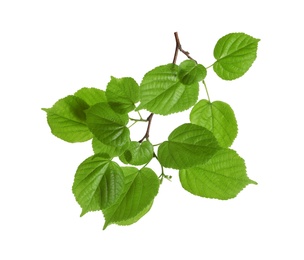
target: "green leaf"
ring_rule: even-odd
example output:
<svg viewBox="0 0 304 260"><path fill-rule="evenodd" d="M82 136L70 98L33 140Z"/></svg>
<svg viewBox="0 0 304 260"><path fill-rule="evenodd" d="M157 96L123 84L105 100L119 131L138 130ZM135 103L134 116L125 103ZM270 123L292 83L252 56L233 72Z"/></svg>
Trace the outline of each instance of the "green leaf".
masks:
<svg viewBox="0 0 304 260"><path fill-rule="evenodd" d="M211 132L204 127L188 123L182 125L178 127L169 135L168 140L164 142L159 146L158 153L158 158L161 164L166 167L177 169L184 169L199 165L209 160L220 148L215 138Z"/></svg>
<svg viewBox="0 0 304 260"><path fill-rule="evenodd" d="M213 156L209 161L202 165L193 168L181 170L180 171L179 175L181 183L184 189L195 195L208 198L214 198L224 200L233 198L244 188L249 184L257 184L257 183L249 179L246 173L246 168L244 160L234 151L229 149L222 149Z"/></svg>
<svg viewBox="0 0 304 260"><path fill-rule="evenodd" d="M132 167L123 167L124 179L125 179L124 190L122 194L116 203L111 206L107 208L103 209L105 220L104 229L109 225L114 223L121 224L131 224L138 220L142 216L149 210L152 203L154 199L158 192L159 186L159 180L156 174L149 168L144 168L140 170L136 168Z"/></svg>
<svg viewBox="0 0 304 260"><path fill-rule="evenodd" d="M108 145L115 146L122 146L129 142L130 142L130 134L129 130L126 126L129 120L127 114L119 114L114 111L107 103L98 103L91 107L87 111L87 124L89 128L96 138L101 142Z"/></svg>
<svg viewBox="0 0 304 260"><path fill-rule="evenodd" d="M231 146L233 142L237 135L238 130L237 123L234 113L230 106L226 103L219 101L212 102L212 103L207 100L200 100L193 108L190 114L190 119L191 123L196 124L202 126L206 128L213 133L217 140L220 146L227 148Z"/></svg>
<svg viewBox="0 0 304 260"><path fill-rule="evenodd" d="M59 100L54 104L52 108L42 109L47 112L47 120L49 125L51 129L52 134L61 139L65 141L73 143L76 142L83 142L88 140L92 138L92 134L88 128L86 122L86 115L84 111L89 108L88 104L80 98L71 95Z"/></svg>
<svg viewBox="0 0 304 260"><path fill-rule="evenodd" d="M111 158L118 156L119 156L128 148L129 144L129 143L124 144L126 145L120 146L115 146L107 145L101 142L95 137L93 137L92 142L92 147L95 154L101 153L102 154L106 154Z"/></svg>
<svg viewBox="0 0 304 260"><path fill-rule="evenodd" d="M103 102L107 102L106 96L105 95L105 91L95 88L90 88L84 87L77 91L74 95L80 98L86 102L89 106L91 106L97 103Z"/></svg>
<svg viewBox="0 0 304 260"><path fill-rule="evenodd" d="M123 154L119 157L122 162L126 164L138 165L142 165L148 163L153 157L153 147L151 143L149 141L145 141L141 143L133 141L134 142L131 142L129 146Z"/></svg>
<svg viewBox="0 0 304 260"><path fill-rule="evenodd" d="M80 164L76 172L74 181L72 189L76 199L79 204L82 208L81 217L85 214L90 211L100 210L106 207L113 205L117 200L122 193L124 186L124 176L121 167L117 163L113 162L108 159L103 157L100 155L95 155L88 158Z"/></svg>
<svg viewBox="0 0 304 260"><path fill-rule="evenodd" d="M178 74L177 74L180 81L182 83L186 85L190 85L194 83L198 82L202 80L206 77L207 73L207 72L206 68L202 65L201 64L197 64L194 60L184 60L179 66L178 70Z"/></svg>
<svg viewBox="0 0 304 260"><path fill-rule="evenodd" d="M113 110L119 113L127 113L135 109L135 105L139 100L139 87L135 80L132 78L119 78L111 77L111 81L108 84L106 90L106 96L109 103Z"/></svg>
<svg viewBox="0 0 304 260"><path fill-rule="evenodd" d="M219 40L216 45L214 51L214 57L218 60L214 63L213 68L217 75L221 78L225 80L232 80L240 77L246 73L249 69L255 60L257 55L257 50L259 39L256 39L244 33L230 33Z"/></svg>
<svg viewBox="0 0 304 260"><path fill-rule="evenodd" d="M196 82L190 85L186 85L180 82L177 75L178 71L178 66L174 64L170 64L157 67L146 74L143 79L140 86L140 106L135 110L146 109L153 113L157 114L166 115L186 110L195 104L198 98L199 84Z"/></svg>
<svg viewBox="0 0 304 260"><path fill-rule="evenodd" d="M115 222L115 224L124 226L133 224L135 223L140 219L147 213L148 213L151 208L153 204L153 200L146 208L137 215L136 216L126 220L120 221Z"/></svg>

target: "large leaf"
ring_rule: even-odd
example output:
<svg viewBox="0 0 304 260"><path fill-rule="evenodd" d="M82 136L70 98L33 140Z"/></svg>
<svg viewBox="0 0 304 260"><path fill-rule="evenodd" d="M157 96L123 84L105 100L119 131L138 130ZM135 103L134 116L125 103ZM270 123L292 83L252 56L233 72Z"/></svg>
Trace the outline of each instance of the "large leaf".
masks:
<svg viewBox="0 0 304 260"><path fill-rule="evenodd" d="M256 58L257 49L259 40L252 37L243 33L230 33L219 40L216 45L214 51L214 57L218 60L214 63L213 68L218 76L225 80L232 80L240 77L246 73L254 62Z"/></svg>
<svg viewBox="0 0 304 260"><path fill-rule="evenodd" d="M92 142L92 147L95 154L101 153L99 154L104 154L108 155L109 158L112 158L120 155L128 148L129 144L129 143L124 144L126 145L120 146L115 146L107 145L101 142L95 137L93 137Z"/></svg>
<svg viewBox="0 0 304 260"><path fill-rule="evenodd" d="M124 186L124 178L123 173L121 168L118 164L107 159L99 155L95 155L88 158L80 164L76 172L74 182L72 189L76 199L82 208L81 216L90 211L100 210L106 207L110 206L117 201L123 190Z"/></svg>
<svg viewBox="0 0 304 260"><path fill-rule="evenodd" d="M178 72L178 77L181 82L186 85L190 85L196 82L198 82L202 80L206 77L207 73L207 72L206 68L202 65L201 64L197 64L194 60L185 60L179 65Z"/></svg>
<svg viewBox="0 0 304 260"><path fill-rule="evenodd" d="M149 210L154 199L158 192L159 186L159 180L156 174L152 170L148 168L144 168L140 170L136 168L132 167L122 167L125 179L124 190L118 201L111 206L107 208L103 209L105 219L104 230L109 224L113 224L113 223L125 225L134 223L136 221L141 217Z"/></svg>
<svg viewBox="0 0 304 260"><path fill-rule="evenodd" d="M189 85L186 85L180 82L177 75L178 71L178 66L174 64L170 64L166 65L160 66L152 70L147 73L144 77L140 85L140 106L135 110L146 109L153 113L164 115L166 115L186 110L187 109L194 105L198 98L198 94L199 86L197 82Z"/></svg>
<svg viewBox="0 0 304 260"><path fill-rule="evenodd" d="M103 102L107 102L107 100L105 95L105 91L95 88L90 88L84 87L77 91L74 95L82 99L90 106L91 106L97 103Z"/></svg>
<svg viewBox="0 0 304 260"><path fill-rule="evenodd" d="M208 198L213 198L225 200L235 197L243 188L249 184L255 184L257 183L249 179L246 173L246 168L244 160L233 150L223 149L218 152L206 163L194 168L180 170L179 176L183 188L195 195Z"/></svg>
<svg viewBox="0 0 304 260"><path fill-rule="evenodd" d="M210 102L207 100L200 100L193 108L190 114L190 119L191 123L196 124L202 126L206 128L212 132L216 138L218 142L222 147L227 148L231 146L233 142L237 135L238 128L236 119L233 111L229 105L221 101Z"/></svg>
<svg viewBox="0 0 304 260"><path fill-rule="evenodd" d="M113 110L114 110L119 113L127 113L135 109L135 105L139 100L139 87L135 80L132 78L119 78L111 77L111 81L108 84L106 90L106 96L109 103Z"/></svg>
<svg viewBox="0 0 304 260"><path fill-rule="evenodd" d="M129 130L126 126L129 120L127 114L119 114L114 111L107 103L98 103L91 107L87 111L87 124L89 128L96 138L103 143L108 145L115 146L122 146L129 142L130 142L130 134Z"/></svg>
<svg viewBox="0 0 304 260"><path fill-rule="evenodd" d="M88 128L86 121L86 115L84 111L89 108L89 105L79 97L71 96L71 95L59 100L54 104L52 108L42 109L47 112L47 120L49 125L51 129L52 134L65 141L73 143L76 142L83 142L88 140L92 138L92 134Z"/></svg>
<svg viewBox="0 0 304 260"><path fill-rule="evenodd" d="M158 153L158 157L161 164L166 167L177 169L184 169L199 165L205 162L211 158L220 148L215 138L211 132L207 129L203 127L189 123L181 125L177 128L169 135L168 140L164 142L159 146Z"/></svg>
<svg viewBox="0 0 304 260"><path fill-rule="evenodd" d="M147 163L152 159L153 155L153 147L151 143L149 141L145 141L141 143L133 141L121 156L119 157L122 162L126 164L138 165L142 165Z"/></svg>

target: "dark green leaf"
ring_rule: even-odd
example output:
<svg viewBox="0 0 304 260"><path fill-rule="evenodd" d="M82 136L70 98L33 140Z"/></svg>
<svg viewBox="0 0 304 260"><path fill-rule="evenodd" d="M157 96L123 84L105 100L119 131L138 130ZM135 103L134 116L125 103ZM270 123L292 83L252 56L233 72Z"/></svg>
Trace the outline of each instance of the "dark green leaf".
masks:
<svg viewBox="0 0 304 260"><path fill-rule="evenodd" d="M76 172L73 187L72 189L76 199L82 208L81 216L90 211L100 210L106 207L113 205L117 200L122 193L124 186L124 176L121 168L118 164L107 159L99 155L95 155L88 158L80 164Z"/></svg>
<svg viewBox="0 0 304 260"><path fill-rule="evenodd" d="M208 198L213 198L225 200L235 197L243 188L249 184L257 184L246 176L246 168L244 160L234 151L227 149L223 149L218 152L206 163L194 168L180 170L179 176L183 188L195 195Z"/></svg>
<svg viewBox="0 0 304 260"><path fill-rule="evenodd" d="M90 106L91 106L97 103L103 102L107 102L106 96L105 95L105 91L95 88L90 88L84 87L76 92L74 95L82 99Z"/></svg>
<svg viewBox="0 0 304 260"><path fill-rule="evenodd" d="M178 77L180 81L181 82L186 85L190 85L194 83L198 82L202 80L206 77L207 73L207 72L206 68L202 65L201 64L197 64L194 60L185 60L179 65L178 72Z"/></svg>
<svg viewBox="0 0 304 260"><path fill-rule="evenodd" d="M179 81L177 74L178 72L178 66L173 64L170 64L157 67L146 74L143 79L140 86L140 106L135 110L146 109L153 113L157 114L166 115L186 110L195 104L198 98L198 94L199 86L197 82L189 85L185 85Z"/></svg>
<svg viewBox="0 0 304 260"><path fill-rule="evenodd" d="M199 165L209 160L220 148L215 138L211 132L205 128L194 124L187 123L182 125L177 128L169 135L168 140L164 142L159 146L158 153L158 157L161 164L166 167L177 169L184 169Z"/></svg>
<svg viewBox="0 0 304 260"><path fill-rule="evenodd" d="M153 148L152 144L148 141L145 141L141 143L133 141L126 150L120 157L120 159L123 163L127 164L138 165L142 165L147 163L152 159L153 155Z"/></svg>
<svg viewBox="0 0 304 260"><path fill-rule="evenodd" d="M123 146L130 141L130 134L129 130L126 126L129 120L127 114L118 114L106 103L98 103L93 106L87 110L87 124L89 128L96 138L101 142L108 145L115 146Z"/></svg>
<svg viewBox="0 0 304 260"><path fill-rule="evenodd" d="M222 147L227 148L231 146L233 142L237 135L238 128L236 119L233 111L229 105L221 101L210 102L207 100L201 100L194 106L190 114L190 119L191 123L196 124L202 126L206 128L213 133L216 138L218 142Z"/></svg>
<svg viewBox="0 0 304 260"><path fill-rule="evenodd" d="M88 140L92 138L92 134L88 128L86 122L86 115L84 111L89 108L88 104L80 98L71 95L59 100L54 104L52 108L46 109L42 109L47 112L47 120L49 125L51 129L52 134L65 141L73 143L76 142L83 142Z"/></svg>
<svg viewBox="0 0 304 260"><path fill-rule="evenodd" d="M106 90L106 96L109 103L113 110L119 113L127 113L135 109L135 105L139 100L139 87L135 80L132 78L119 78L111 77L111 81L108 84Z"/></svg>
<svg viewBox="0 0 304 260"><path fill-rule="evenodd" d="M214 51L214 57L218 60L214 63L213 68L217 75L221 78L225 80L232 80L240 77L246 73L249 69L255 60L256 56L259 39L256 39L244 33L230 33L219 40L216 45Z"/></svg>
<svg viewBox="0 0 304 260"><path fill-rule="evenodd" d="M103 209L105 220L104 229L110 224L116 223L117 224L131 224L138 220L140 216L141 217L149 210L154 199L158 192L159 186L159 180L156 174L152 170L148 168L144 168L140 170L136 168L132 167L122 167L123 171L125 180L124 189L123 193L115 204L107 208Z"/></svg>

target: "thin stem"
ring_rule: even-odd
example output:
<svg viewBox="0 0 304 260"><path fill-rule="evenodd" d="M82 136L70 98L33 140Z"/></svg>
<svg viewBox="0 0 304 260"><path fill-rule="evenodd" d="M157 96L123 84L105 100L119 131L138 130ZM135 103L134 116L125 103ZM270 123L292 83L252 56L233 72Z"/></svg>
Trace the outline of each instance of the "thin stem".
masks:
<svg viewBox="0 0 304 260"><path fill-rule="evenodd" d="M202 81L206 91L209 102L210 102L210 98L207 87L204 79L203 81Z"/></svg>
<svg viewBox="0 0 304 260"><path fill-rule="evenodd" d="M143 120L143 118L138 110L137 112L141 120Z"/></svg>
<svg viewBox="0 0 304 260"><path fill-rule="evenodd" d="M129 117L130 120L137 122L148 122L148 120L147 120L140 118L142 119L137 119L131 118Z"/></svg>
<svg viewBox="0 0 304 260"><path fill-rule="evenodd" d="M174 34L176 42L176 46L173 60L173 64L176 64L177 57L178 55L178 51L180 51L190 59L196 62L197 64L197 61L190 56L188 51L183 50L180 42L179 37L177 32L174 33Z"/></svg>
<svg viewBox="0 0 304 260"><path fill-rule="evenodd" d="M213 62L213 64L205 68L207 69L211 68L214 64Z"/></svg>
<svg viewBox="0 0 304 260"><path fill-rule="evenodd" d="M139 140L139 143L143 142L144 140L149 138L150 130L150 128L152 120L154 114L152 112L145 121L148 121L148 124L146 132L142 139Z"/></svg>
<svg viewBox="0 0 304 260"><path fill-rule="evenodd" d="M130 128L138 122L139 121L135 121L127 128Z"/></svg>

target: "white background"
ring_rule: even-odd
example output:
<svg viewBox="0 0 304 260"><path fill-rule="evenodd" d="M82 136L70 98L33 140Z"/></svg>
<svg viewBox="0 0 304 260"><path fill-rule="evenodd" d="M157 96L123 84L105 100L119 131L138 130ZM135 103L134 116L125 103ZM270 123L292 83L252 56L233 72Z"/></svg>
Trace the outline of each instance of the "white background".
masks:
<svg viewBox="0 0 304 260"><path fill-rule="evenodd" d="M304 259L304 222L303 117L303 10L300 6L301 1L192 1L157 1L63 1L11 1L0 1L0 70L1 96L0 108L1 122L0 207L0 259L202 259L215 260L286 259L299 260ZM112 225L102 232L104 220L100 212L89 213L80 219L80 208L76 202L71 191L75 171L80 162L92 154L90 143L72 144L66 143L51 135L42 107L50 107L60 98L73 93L84 86L104 89L111 75L118 77L131 76L140 82L143 75L152 68L172 61L175 46L174 31L178 31L183 48L189 51L193 57L206 66L213 64L213 47L219 38L230 32L244 32L260 39L257 59L247 74L238 80L227 82L220 80L210 68L206 79L212 100L221 100L230 104L235 111L239 126L239 134L233 146L246 161L249 177L260 184L246 187L235 199L227 201L208 200L194 196L182 189L176 171L166 171L174 176L171 182L164 182L150 212L136 224L126 227ZM164 118L156 115L152 122L151 139L154 143L164 140L174 127L188 121L188 111ZM144 129L137 128L134 139L142 137ZM186 58L179 54L178 63ZM207 97L202 89L200 98Z"/></svg>

